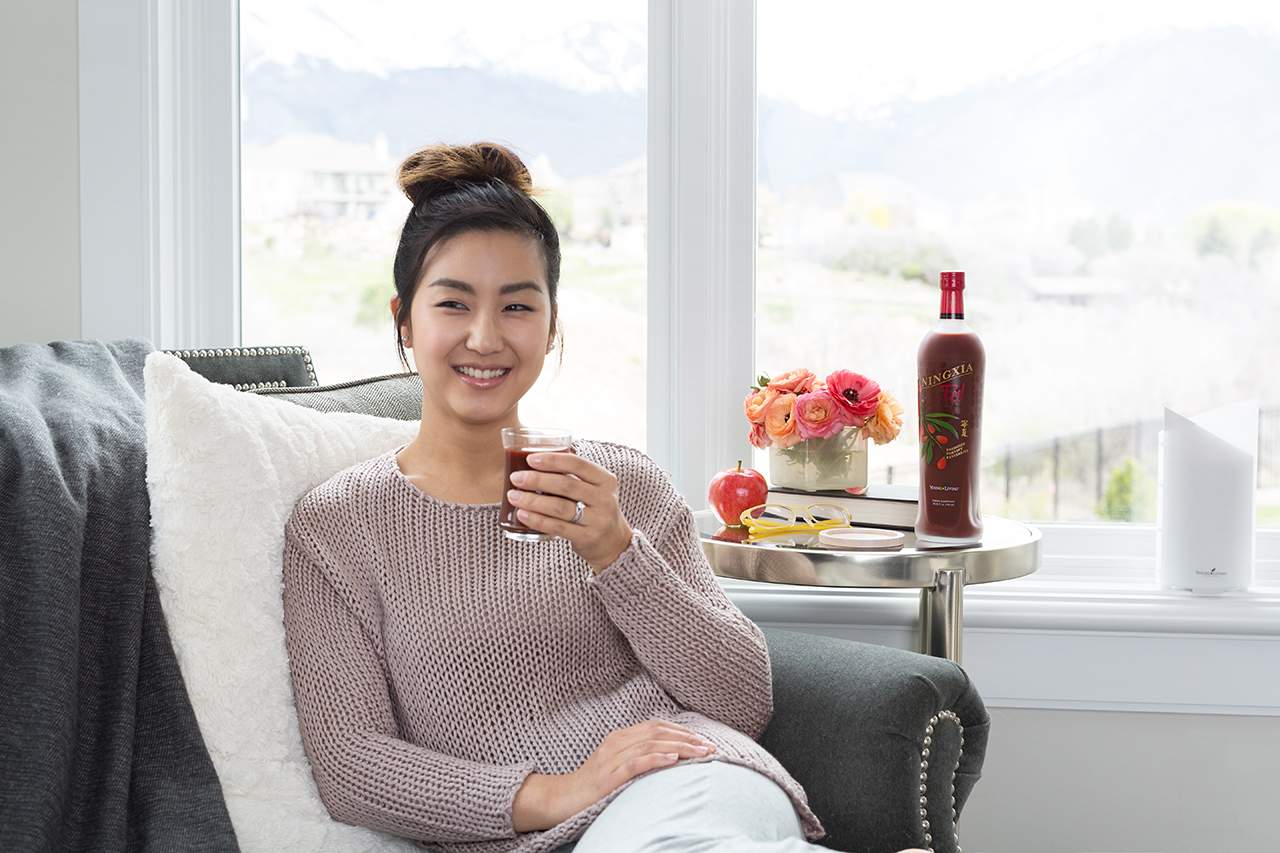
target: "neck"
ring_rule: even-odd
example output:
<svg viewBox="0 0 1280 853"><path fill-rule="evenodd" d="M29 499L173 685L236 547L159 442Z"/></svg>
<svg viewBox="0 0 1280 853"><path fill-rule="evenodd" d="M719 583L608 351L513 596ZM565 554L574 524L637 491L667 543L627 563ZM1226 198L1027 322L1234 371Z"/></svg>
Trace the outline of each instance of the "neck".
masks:
<svg viewBox="0 0 1280 853"><path fill-rule="evenodd" d="M419 433L401 454L401 458L420 471L458 483L479 483L505 471L505 456L501 433L501 428L521 426L516 409L500 421L481 424L468 423L440 414L424 400L423 413Z"/></svg>
<svg viewBox="0 0 1280 853"><path fill-rule="evenodd" d="M941 291L941 300L940 319L964 319L963 290L945 290Z"/></svg>

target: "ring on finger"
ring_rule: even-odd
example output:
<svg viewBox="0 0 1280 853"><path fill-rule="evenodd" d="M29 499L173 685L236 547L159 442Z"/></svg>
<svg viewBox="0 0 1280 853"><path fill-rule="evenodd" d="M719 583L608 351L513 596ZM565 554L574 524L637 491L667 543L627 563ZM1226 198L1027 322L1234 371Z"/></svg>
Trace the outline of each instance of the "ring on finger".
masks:
<svg viewBox="0 0 1280 853"><path fill-rule="evenodd" d="M585 505L583 501L579 500L576 503L576 509L574 514L569 523L576 524L580 523L584 513Z"/></svg>

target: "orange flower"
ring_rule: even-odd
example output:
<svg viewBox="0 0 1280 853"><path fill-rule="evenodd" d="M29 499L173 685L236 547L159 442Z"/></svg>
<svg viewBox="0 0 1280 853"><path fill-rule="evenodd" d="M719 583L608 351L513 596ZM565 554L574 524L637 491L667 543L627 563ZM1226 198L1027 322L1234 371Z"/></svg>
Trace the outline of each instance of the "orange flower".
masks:
<svg viewBox="0 0 1280 853"><path fill-rule="evenodd" d="M778 396L779 392L767 387L756 391L750 392L744 401L744 412L749 422L753 424L760 424L764 422L764 413L770 403Z"/></svg>
<svg viewBox="0 0 1280 853"><path fill-rule="evenodd" d="M764 427L767 435L778 447L783 449L793 446L803 440L798 432L794 411L797 395L790 393L781 393L769 404L765 411Z"/></svg>
<svg viewBox="0 0 1280 853"><path fill-rule="evenodd" d="M798 368L786 372L770 380L766 387L781 393L791 393L797 395L811 391L816 376L813 372L803 368Z"/></svg>
<svg viewBox="0 0 1280 853"><path fill-rule="evenodd" d="M878 445L885 444L893 440L898 436L903 423L904 409L901 403L897 400L884 389L880 389L879 398L875 412L864 424L864 432Z"/></svg>

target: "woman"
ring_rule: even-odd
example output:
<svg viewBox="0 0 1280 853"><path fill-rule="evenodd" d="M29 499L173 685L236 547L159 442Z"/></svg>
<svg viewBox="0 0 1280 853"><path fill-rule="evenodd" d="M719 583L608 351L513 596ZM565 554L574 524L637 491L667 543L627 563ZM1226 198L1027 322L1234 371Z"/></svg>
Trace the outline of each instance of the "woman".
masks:
<svg viewBox="0 0 1280 853"><path fill-rule="evenodd" d="M420 430L413 441L335 475L300 499L287 525L284 564L285 628L302 739L321 798L334 820L398 834L443 851L497 851L809 850L826 833L795 780L756 741L772 715L771 670L763 634L723 594L702 555L690 508L661 469L641 451L607 441L575 440L572 453L539 453L510 497L525 524L558 537L548 542L516 542L503 537L497 524L505 478L501 428L521 425L517 409L555 345L560 258L557 231L532 192L526 166L506 147L482 144L426 147L403 162L398 181L414 205L406 220L394 265L396 295L391 302L402 362L410 349L424 389Z"/></svg>

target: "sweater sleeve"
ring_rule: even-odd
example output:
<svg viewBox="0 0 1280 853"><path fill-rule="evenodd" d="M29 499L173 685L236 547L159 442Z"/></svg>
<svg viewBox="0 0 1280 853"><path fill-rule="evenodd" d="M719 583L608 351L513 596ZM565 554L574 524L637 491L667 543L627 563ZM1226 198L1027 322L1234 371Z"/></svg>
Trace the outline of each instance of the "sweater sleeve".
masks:
<svg viewBox="0 0 1280 853"><path fill-rule="evenodd" d="M634 526L628 547L598 574L587 578L587 584L601 599L610 618L628 640L637 657L659 684L684 708L697 711L758 739L773 715L772 673L767 646L762 631L731 602L717 581L702 550L691 507L663 475L662 499L673 517L654 542Z"/></svg>
<svg viewBox="0 0 1280 853"><path fill-rule="evenodd" d="M322 802L334 820L417 840L463 842L513 837L512 810L514 797L528 775L536 769L534 764L499 766L462 759L420 747L400 738L379 649L320 563L310 558L289 532L286 536L283 569L283 603L286 643L302 740Z"/></svg>

